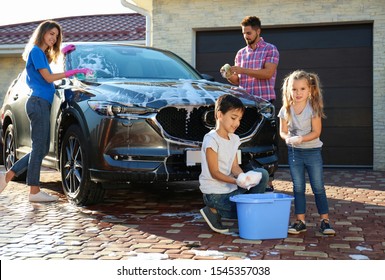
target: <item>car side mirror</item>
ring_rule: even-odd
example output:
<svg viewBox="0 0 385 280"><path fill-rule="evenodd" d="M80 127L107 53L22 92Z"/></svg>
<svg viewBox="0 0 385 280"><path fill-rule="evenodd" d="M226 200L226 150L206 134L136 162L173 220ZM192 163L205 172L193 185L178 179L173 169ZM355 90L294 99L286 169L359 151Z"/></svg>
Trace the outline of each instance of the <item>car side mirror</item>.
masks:
<svg viewBox="0 0 385 280"><path fill-rule="evenodd" d="M54 82L56 90L58 88L65 88L71 84L71 81L69 79L65 78L66 79L62 79Z"/></svg>

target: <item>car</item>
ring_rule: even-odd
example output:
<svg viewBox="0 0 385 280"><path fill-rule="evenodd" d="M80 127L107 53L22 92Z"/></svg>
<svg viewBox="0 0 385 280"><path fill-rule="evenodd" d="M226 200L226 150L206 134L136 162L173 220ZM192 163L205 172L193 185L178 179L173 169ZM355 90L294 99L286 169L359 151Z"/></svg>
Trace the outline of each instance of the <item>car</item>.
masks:
<svg viewBox="0 0 385 280"><path fill-rule="evenodd" d="M75 43L76 50L62 57L59 62L51 66L53 73L78 68L90 68L94 72L90 75L81 74L55 82L56 90L51 110L51 126L49 154L43 159L43 166L60 171L63 190L68 200L77 205L88 205L102 202L106 189L126 186L128 182L134 184L197 180L201 171L200 162L200 149L204 135L215 127L214 108L216 99L223 94L231 94L239 97L246 106L246 110L236 134L242 139L239 152L241 167L265 167L271 175L277 168L277 125L274 106L270 102L247 94L244 90L227 84L216 82L209 76L201 74L184 60L172 52L150 47L116 43ZM1 110L1 131L3 163L8 170L16 161L31 150L29 122L25 110L25 104L30 94L30 90L26 84L25 69L11 84L6 94ZM19 181L25 179L25 174L18 177Z"/></svg>

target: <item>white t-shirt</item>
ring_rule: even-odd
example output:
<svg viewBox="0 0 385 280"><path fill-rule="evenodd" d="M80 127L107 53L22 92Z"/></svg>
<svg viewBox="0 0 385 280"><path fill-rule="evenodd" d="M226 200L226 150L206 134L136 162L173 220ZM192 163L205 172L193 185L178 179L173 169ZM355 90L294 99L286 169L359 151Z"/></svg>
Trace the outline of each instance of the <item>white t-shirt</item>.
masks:
<svg viewBox="0 0 385 280"><path fill-rule="evenodd" d="M237 185L220 181L213 178L212 177L209 170L206 158L206 149L211 148L218 154L218 161L219 169L223 174L227 175L231 175L231 168L239 147L240 143L240 139L238 135L234 134L229 134L229 140L223 138L219 136L215 130L213 130L206 134L203 140L201 152L202 161L201 165L202 171L199 178L201 192L205 194L226 194L231 192L237 189Z"/></svg>
<svg viewBox="0 0 385 280"><path fill-rule="evenodd" d="M295 114L293 107L290 107L291 113L291 121L288 125L289 136L304 136L312 131L312 118L314 117L314 113L309 101L308 101L303 111L299 115ZM323 143L321 142L319 138L317 138L310 141L304 142L298 145L295 145L296 148L317 148L322 147ZM282 119L288 120L288 117L286 109L283 106L278 113L278 117Z"/></svg>

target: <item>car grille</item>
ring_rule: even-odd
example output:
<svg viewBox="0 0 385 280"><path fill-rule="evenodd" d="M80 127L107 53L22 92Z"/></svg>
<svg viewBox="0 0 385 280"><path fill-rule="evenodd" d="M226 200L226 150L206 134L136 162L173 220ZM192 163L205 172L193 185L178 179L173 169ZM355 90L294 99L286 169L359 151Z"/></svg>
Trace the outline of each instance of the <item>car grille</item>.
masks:
<svg viewBox="0 0 385 280"><path fill-rule="evenodd" d="M205 134L215 127L214 110L214 106L202 106L191 110L183 108L168 107L164 108L157 114L156 119L166 133L171 137L191 141L197 141L202 142ZM261 116L258 112L257 108L253 107L247 107L240 125L235 133L239 135L241 138L247 136L253 132L261 120Z"/></svg>

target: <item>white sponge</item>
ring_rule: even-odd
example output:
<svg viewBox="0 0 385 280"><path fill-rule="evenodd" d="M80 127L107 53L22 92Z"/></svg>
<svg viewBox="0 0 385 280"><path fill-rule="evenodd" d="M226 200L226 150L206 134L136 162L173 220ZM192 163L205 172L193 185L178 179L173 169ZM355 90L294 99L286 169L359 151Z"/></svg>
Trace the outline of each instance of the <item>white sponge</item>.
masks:
<svg viewBox="0 0 385 280"><path fill-rule="evenodd" d="M238 175L237 180L237 185L242 188L244 188L248 190L258 184L262 178L262 173L254 171L249 171L246 173L242 173Z"/></svg>
<svg viewBox="0 0 385 280"><path fill-rule="evenodd" d="M229 64L226 64L222 66L220 70L220 72L223 78L228 78L232 75L230 71L231 67Z"/></svg>

